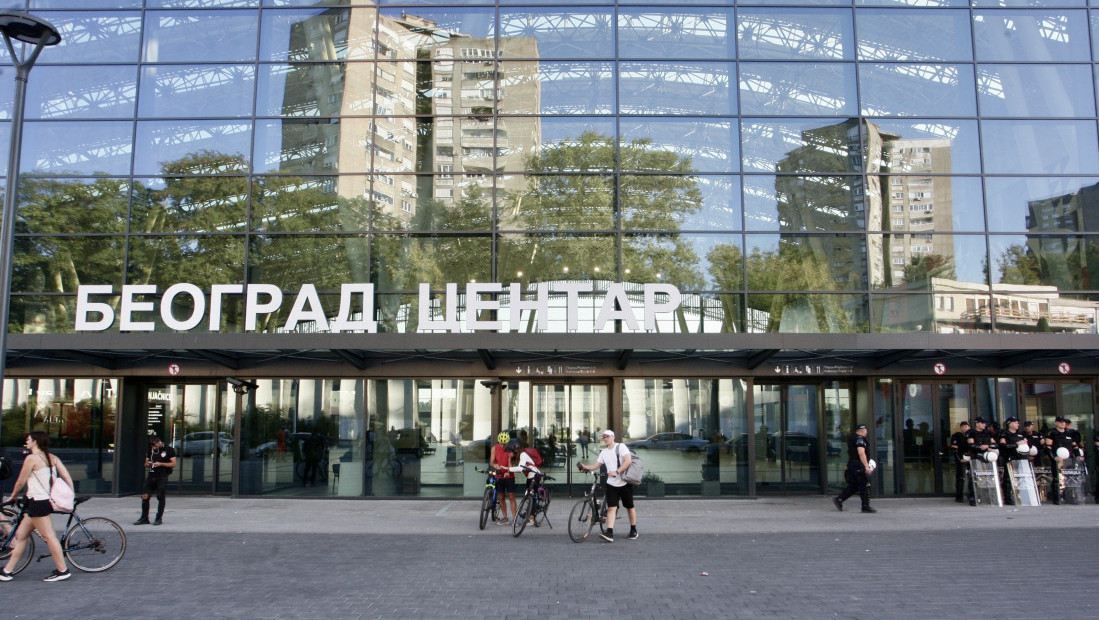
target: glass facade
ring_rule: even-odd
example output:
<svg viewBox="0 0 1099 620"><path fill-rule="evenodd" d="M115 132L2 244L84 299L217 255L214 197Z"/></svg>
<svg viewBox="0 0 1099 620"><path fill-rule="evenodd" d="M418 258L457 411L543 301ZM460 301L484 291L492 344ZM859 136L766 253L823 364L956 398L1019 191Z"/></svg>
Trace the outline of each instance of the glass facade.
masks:
<svg viewBox="0 0 1099 620"><path fill-rule="evenodd" d="M118 334L150 321L161 334L328 333L350 283L372 283L374 295L356 317L373 316L379 333L424 334L452 307L462 319L451 331L473 333L467 314L522 334L617 334L629 319L606 320L608 292L621 282L628 300L643 300L645 283L670 284L683 294L679 312L633 330L655 334L1099 334L1099 179L1099 16L1082 0L1019 3L883 0L701 2L322 0L0 0L0 8L28 10L58 26L63 42L41 54L29 82L16 217L10 333L30 335L76 334L80 286L110 287L100 300L115 310L132 302L132 322L114 321L105 331ZM983 408L977 383L952 386L895 379L806 382L750 381L747 377L606 375L591 383L512 382L499 395L470 374L442 367L414 376L302 378L280 370L240 396L217 377L203 384L145 381L131 404L166 403L165 434L227 433L231 443L186 467L179 487L250 494L278 493L303 482L306 438L324 438L323 477L334 495L475 495L484 449L498 430L530 431L527 440L563 465L598 445L596 430L616 425L630 443L681 434L677 450L653 451L648 463L668 494L754 494L768 484L783 492L834 487L845 458L842 436L859 415L878 414L885 493L941 493L934 477L922 477L947 411ZM76 414L106 422L100 379L9 377L4 389L4 444L38 422L17 410L45 410L40 380ZM499 283L485 295L501 304L535 299L548 282L566 285L548 292L547 311L510 316L474 294L453 295L447 283ZM918 461L897 457L907 410L919 408L928 448ZM246 285L287 299L259 316L247 310ZM0 87L0 144L11 134L12 92ZM107 436L65 433L78 450ZM211 289L229 285L213 314Z"/></svg>

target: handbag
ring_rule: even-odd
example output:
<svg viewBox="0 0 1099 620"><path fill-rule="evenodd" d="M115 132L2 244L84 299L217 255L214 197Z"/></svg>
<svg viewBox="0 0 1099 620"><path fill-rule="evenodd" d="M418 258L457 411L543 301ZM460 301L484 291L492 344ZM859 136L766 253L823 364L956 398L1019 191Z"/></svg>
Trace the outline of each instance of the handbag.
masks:
<svg viewBox="0 0 1099 620"><path fill-rule="evenodd" d="M53 510L63 512L70 512L74 509L75 499L75 495L73 489L66 483L64 479L54 479L53 472L55 468L51 467L50 470L51 479L49 500Z"/></svg>

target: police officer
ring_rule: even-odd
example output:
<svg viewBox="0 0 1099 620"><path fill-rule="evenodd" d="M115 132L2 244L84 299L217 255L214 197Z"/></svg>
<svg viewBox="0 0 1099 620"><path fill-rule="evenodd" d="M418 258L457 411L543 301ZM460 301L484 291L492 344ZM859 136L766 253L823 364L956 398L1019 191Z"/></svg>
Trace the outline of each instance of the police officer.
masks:
<svg viewBox="0 0 1099 620"><path fill-rule="evenodd" d="M845 475L847 485L839 496L833 498L834 504L839 511L843 511L843 502L855 494L859 494L861 501L861 512L866 513L873 513L878 512L869 504L869 494L870 490L869 477L872 471L868 454L869 448L866 438L868 434L868 427L864 424L858 424L848 443L849 460Z"/></svg>
<svg viewBox="0 0 1099 620"><path fill-rule="evenodd" d="M141 516L133 525L149 524L150 496L156 494L158 505L154 525L161 525L165 507L165 497L167 481L173 469L176 465L176 452L172 447L166 446L158 436L153 435L149 437L149 455L145 462L147 471L141 505Z"/></svg>
<svg viewBox="0 0 1099 620"><path fill-rule="evenodd" d="M968 467L968 461L964 458L968 452L966 435L970 428L970 423L964 420L959 423L959 430L951 435L949 442L951 457L955 466L955 501L960 503L964 502L965 484Z"/></svg>
<svg viewBox="0 0 1099 620"><path fill-rule="evenodd" d="M1001 481L1005 504L1014 505L1015 492L1009 474L1010 460L1026 460L1029 455L1029 445L1026 437L1020 430L1019 420L1015 417L1010 417L1005 420L1005 428L1001 431L999 439L1000 453L1000 463L1003 469L1003 475Z"/></svg>
<svg viewBox="0 0 1099 620"><path fill-rule="evenodd" d="M974 428L970 430L967 436L967 445L971 459L987 460L986 454L991 450L995 450L996 440L987 428L988 422L984 417L979 416L974 419ZM974 477L970 475L970 490L971 494L969 503L972 507L976 505L976 490Z"/></svg>
<svg viewBox="0 0 1099 620"><path fill-rule="evenodd" d="M1044 439L1044 445L1049 454L1051 473L1051 482L1050 495L1053 499L1053 503L1057 505L1062 504L1062 492L1060 480L1060 471L1065 461L1057 455L1058 449L1063 448L1067 449L1071 459L1076 447L1072 439L1072 435L1067 432L1067 419L1059 415L1055 419L1055 428L1049 431Z"/></svg>
<svg viewBox="0 0 1099 620"><path fill-rule="evenodd" d="M1033 421L1027 421L1023 423L1023 433L1027 438L1029 446L1036 449L1041 449L1043 439L1041 433L1037 431ZM1036 456L1029 457L1032 462L1035 460Z"/></svg>

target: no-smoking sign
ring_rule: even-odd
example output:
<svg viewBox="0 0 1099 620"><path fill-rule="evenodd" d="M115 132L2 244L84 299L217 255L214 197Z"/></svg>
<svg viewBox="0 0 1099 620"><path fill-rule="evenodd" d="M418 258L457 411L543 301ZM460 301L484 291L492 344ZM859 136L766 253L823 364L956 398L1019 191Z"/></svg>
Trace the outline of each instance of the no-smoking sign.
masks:
<svg viewBox="0 0 1099 620"><path fill-rule="evenodd" d="M944 363L935 363L933 366L933 372L937 375L943 375L946 371L946 367Z"/></svg>
<svg viewBox="0 0 1099 620"><path fill-rule="evenodd" d="M1063 375L1068 375L1071 371L1070 365L1066 362L1061 362L1058 366L1058 372Z"/></svg>
<svg viewBox="0 0 1099 620"><path fill-rule="evenodd" d="M168 366L168 373L172 376L176 376L180 374L181 370L180 365L173 363Z"/></svg>

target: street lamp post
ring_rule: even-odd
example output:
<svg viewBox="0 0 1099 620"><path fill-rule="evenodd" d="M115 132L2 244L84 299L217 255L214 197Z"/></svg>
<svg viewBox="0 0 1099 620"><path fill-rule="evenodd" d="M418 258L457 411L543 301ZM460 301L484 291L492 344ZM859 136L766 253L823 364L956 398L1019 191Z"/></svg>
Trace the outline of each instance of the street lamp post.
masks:
<svg viewBox="0 0 1099 620"><path fill-rule="evenodd" d="M55 45L62 40L56 28L44 20L22 12L4 10L0 15L0 30L16 71L15 78L15 92L10 134L8 169L4 194L2 223L0 223L0 399L2 399L7 350L6 346L10 307L10 291L12 283L15 208L23 126L23 120L28 76L43 47ZM15 49L12 39L33 46L31 53L21 60Z"/></svg>

